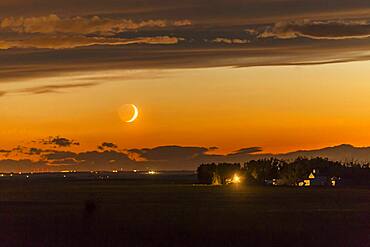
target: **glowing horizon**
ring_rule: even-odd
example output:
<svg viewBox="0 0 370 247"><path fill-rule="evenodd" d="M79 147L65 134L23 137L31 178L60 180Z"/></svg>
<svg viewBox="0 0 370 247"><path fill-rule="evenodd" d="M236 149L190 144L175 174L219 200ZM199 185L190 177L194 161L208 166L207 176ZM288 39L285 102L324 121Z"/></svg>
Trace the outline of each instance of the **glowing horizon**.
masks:
<svg viewBox="0 0 370 247"><path fill-rule="evenodd" d="M241 69L223 68L165 71L151 71L163 75L151 81L147 78L127 80L120 84L111 81L92 88L81 90L76 89L62 94L54 94L2 97L1 112L3 113L1 125L1 146L6 147L52 135L68 136L79 140L88 147L104 141L110 140L126 148L175 144L184 145L218 146L226 152L245 146L262 146L266 152L286 152L298 149L308 149L345 143L364 146L370 143L370 136L366 130L370 123L370 116L366 117L367 93L370 88L367 83L370 79L370 74L361 73L370 62L357 62L353 63L309 66L259 67ZM142 118L131 126L123 126L115 111L122 104L121 97L128 101L139 102L142 113ZM198 76L204 81L188 85L187 80L197 80ZM131 137L123 142L119 140L123 135ZM98 97L102 101L90 101ZM132 94L132 90L137 90L138 94ZM352 83L348 85L349 75ZM305 78L298 77L305 74Z"/></svg>

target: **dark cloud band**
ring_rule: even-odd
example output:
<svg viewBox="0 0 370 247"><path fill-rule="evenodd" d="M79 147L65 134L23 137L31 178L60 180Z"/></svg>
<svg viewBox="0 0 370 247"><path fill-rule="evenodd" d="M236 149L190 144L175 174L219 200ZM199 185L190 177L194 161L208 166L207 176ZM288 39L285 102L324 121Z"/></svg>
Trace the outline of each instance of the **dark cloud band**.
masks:
<svg viewBox="0 0 370 247"><path fill-rule="evenodd" d="M117 1L113 0L101 1L90 1L87 7L85 0L59 0L53 1L39 0L36 8L30 1L22 0L5 0L0 3L0 53L0 83L23 81L34 78L54 76L72 72L85 73L92 71L146 69L200 68L224 66L238 67L284 65L305 65L370 60L370 2L362 0L299 0L265 0L261 1L247 0L217 0L210 3L204 0L174 1L161 0L147 1ZM46 85L45 88L23 89L35 93L53 93L60 90ZM0 96L7 96L6 91L0 91Z"/></svg>
<svg viewBox="0 0 370 247"><path fill-rule="evenodd" d="M66 169L66 166L73 170L87 171L92 170L103 170L107 171L121 169L127 170L134 169L138 169L142 170L151 168L155 169L174 170L178 169L183 170L192 170L202 163L223 162L241 163L255 159L261 159L274 157L281 159L292 160L298 157L326 157L332 160L341 161L346 161L353 158L359 162L369 162L370 147L356 147L349 145L342 145L314 150L297 151L281 154L277 154L263 153L260 147L243 148L228 154L213 154L215 147L210 148L194 146L160 146L152 148L131 149L120 151L115 143L105 142L96 150L92 150L80 152L66 151L46 149L19 147L12 150L0 150L0 172L35 171L44 170L51 171L58 171ZM50 138L51 142L56 143L63 147L73 145L71 139L60 137L56 140ZM9 158L9 153L16 152L21 155L31 155L32 159L25 158L17 159Z"/></svg>

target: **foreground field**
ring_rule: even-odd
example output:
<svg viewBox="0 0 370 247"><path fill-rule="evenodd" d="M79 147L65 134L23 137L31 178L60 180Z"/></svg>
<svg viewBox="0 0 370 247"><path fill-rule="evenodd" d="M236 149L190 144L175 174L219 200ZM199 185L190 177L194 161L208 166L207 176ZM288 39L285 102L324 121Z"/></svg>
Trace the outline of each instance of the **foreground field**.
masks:
<svg viewBox="0 0 370 247"><path fill-rule="evenodd" d="M366 188L324 188L320 189L234 186L203 186L193 185L192 177L179 175L170 177L126 179L113 179L98 180L94 179L72 180L55 178L51 179L10 179L0 181L0 246L325 246L370 246L370 189Z"/></svg>

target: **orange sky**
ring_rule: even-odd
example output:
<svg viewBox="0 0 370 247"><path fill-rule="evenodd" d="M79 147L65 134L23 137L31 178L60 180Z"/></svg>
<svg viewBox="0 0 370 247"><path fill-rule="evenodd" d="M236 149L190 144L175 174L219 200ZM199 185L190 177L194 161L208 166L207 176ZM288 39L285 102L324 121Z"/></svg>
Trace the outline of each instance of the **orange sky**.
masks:
<svg viewBox="0 0 370 247"><path fill-rule="evenodd" d="M331 148L310 153L335 160L368 161L368 149L361 147L370 147L370 72L370 2L361 0L342 1L332 0L302 0L298 1L262 0L217 0L213 5L205 0L171 1L148 0L89 0L44 0L31 1L26 0L1 0L0 5L0 171L29 171L70 168L79 170L146 169L194 169L202 162L243 162L256 158L279 157L293 157L302 153L272 155L268 153L282 153L303 149ZM139 108L138 118L133 123L126 123L133 113L129 106L118 114L118 109L132 104Z"/></svg>
<svg viewBox="0 0 370 247"><path fill-rule="evenodd" d="M32 140L54 135L65 136L80 141L81 145L75 149L95 148L97 144L103 141L110 141L118 144L121 148L148 147L171 144L183 145L220 146L219 152L226 152L249 146L261 146L266 152L282 152L305 148L314 148L343 143L350 143L356 145L370 145L370 97L370 74L368 70L370 62L352 62L335 64L304 66L273 66L242 68L229 68L158 70L107 70L96 72L77 72L42 78L28 79L24 83L6 84L1 88L7 91L30 85L56 84L62 82L73 82L83 78L85 82L94 82L97 77L111 75L111 79L101 79L101 84L92 87L63 89L63 93L22 95L15 94L0 98L0 147L8 148L28 143ZM117 110L120 106L127 103L136 104L140 111L138 119L132 124L125 123L118 117ZM94 79L88 79L93 75Z"/></svg>

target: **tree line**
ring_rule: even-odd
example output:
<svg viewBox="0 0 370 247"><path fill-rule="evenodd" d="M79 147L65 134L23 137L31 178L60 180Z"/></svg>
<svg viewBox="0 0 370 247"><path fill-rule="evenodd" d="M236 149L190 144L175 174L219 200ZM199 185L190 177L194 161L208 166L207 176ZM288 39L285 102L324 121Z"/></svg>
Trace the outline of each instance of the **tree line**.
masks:
<svg viewBox="0 0 370 247"><path fill-rule="evenodd" d="M292 161L289 161L273 158L254 160L248 161L242 165L239 163L218 163L202 164L197 168L198 182L205 184L226 184L229 179L236 174L241 175L244 179L244 183L254 185L264 185L267 181L278 180L280 185L296 185L301 180L306 179L313 170L317 171L322 176L330 178L339 178L343 184L370 185L370 163L362 164L354 162L344 162L332 161L325 158L304 158L300 157Z"/></svg>

